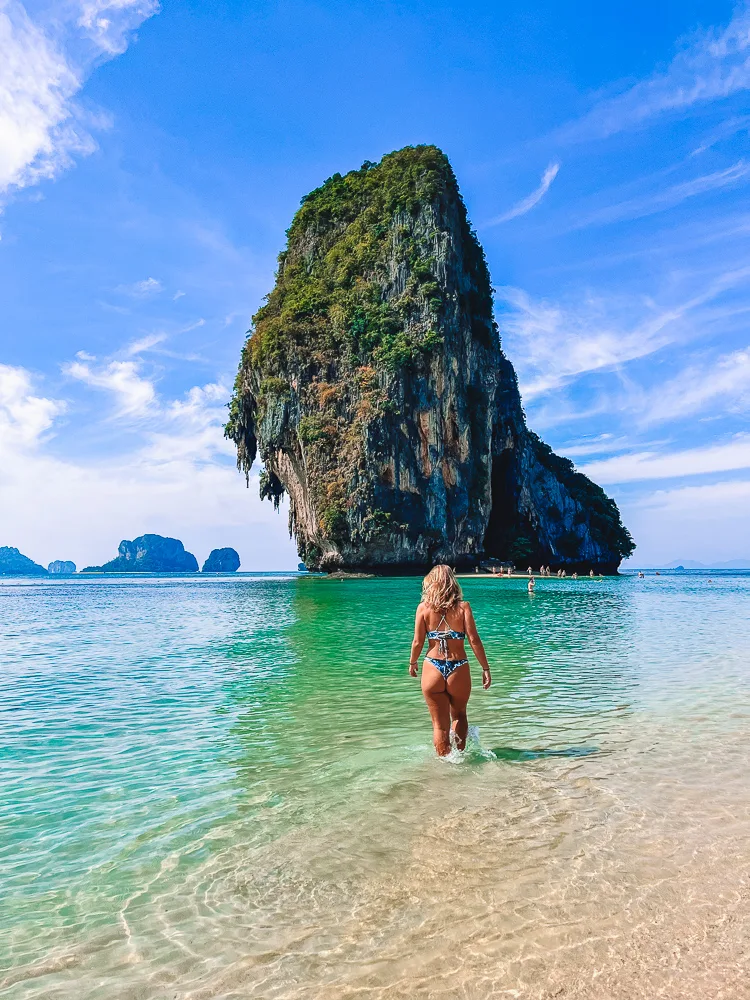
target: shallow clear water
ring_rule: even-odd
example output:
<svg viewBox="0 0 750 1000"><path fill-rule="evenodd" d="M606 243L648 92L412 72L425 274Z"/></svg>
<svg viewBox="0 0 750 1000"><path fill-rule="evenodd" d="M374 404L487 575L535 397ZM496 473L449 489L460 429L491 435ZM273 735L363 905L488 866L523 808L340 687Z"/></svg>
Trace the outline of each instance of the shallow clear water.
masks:
<svg viewBox="0 0 750 1000"><path fill-rule="evenodd" d="M0 994L13 1000L36 998L376 998L599 997L746 997L748 990L750 784L750 574L694 574L596 580L541 580L530 598L522 580L465 580L493 668L492 690L476 687L469 706L475 741L461 758L437 760L419 687L406 673L418 579L336 581L310 577L160 578L87 578L0 582Z"/></svg>

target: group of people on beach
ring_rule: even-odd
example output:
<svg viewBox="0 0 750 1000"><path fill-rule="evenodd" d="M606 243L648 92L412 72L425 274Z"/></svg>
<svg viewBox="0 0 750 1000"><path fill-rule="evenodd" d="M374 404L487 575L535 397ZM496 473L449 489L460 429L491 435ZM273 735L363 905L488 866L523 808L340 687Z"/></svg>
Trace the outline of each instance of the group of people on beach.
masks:
<svg viewBox="0 0 750 1000"><path fill-rule="evenodd" d="M529 594L535 591L535 579L532 567L527 567L527 575L529 576L528 587ZM543 577L551 575L551 570L549 566L541 566L538 574ZM563 569L558 569L556 576L559 578L566 578L568 573ZM574 571L571 575L571 579L578 580L578 573ZM592 567L589 573L589 578L594 578L594 571Z"/></svg>

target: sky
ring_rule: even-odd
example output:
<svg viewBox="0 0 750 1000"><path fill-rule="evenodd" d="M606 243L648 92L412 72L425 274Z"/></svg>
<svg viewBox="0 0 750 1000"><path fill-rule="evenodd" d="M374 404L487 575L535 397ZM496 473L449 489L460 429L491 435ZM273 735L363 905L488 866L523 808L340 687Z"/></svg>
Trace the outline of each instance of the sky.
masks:
<svg viewBox="0 0 750 1000"><path fill-rule="evenodd" d="M150 531L179 537L202 563L211 548L232 544L247 570L295 568L297 559L285 517L258 499L256 467L247 489L221 427L249 320L273 285L276 258L301 197L330 176L409 144L435 143L448 154L490 266L503 348L517 369L529 426L614 496L638 545L633 564L656 565L678 558L712 563L750 555L750 6L713 0L477 2L355 0L348 2L189 2L173 0L0 0L0 545L14 545L39 562L72 558L80 567L114 557L119 541Z"/></svg>

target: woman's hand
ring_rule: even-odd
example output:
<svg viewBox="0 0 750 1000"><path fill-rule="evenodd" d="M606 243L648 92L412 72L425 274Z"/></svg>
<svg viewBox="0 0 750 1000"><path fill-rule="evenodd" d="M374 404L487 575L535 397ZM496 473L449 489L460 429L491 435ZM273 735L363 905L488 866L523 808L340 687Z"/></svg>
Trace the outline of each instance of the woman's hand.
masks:
<svg viewBox="0 0 750 1000"><path fill-rule="evenodd" d="M482 673L482 685L485 690L489 689L491 682L491 676L489 668L483 668Z"/></svg>
<svg viewBox="0 0 750 1000"><path fill-rule="evenodd" d="M409 664L409 674L413 677L418 677L418 662L414 661Z"/></svg>

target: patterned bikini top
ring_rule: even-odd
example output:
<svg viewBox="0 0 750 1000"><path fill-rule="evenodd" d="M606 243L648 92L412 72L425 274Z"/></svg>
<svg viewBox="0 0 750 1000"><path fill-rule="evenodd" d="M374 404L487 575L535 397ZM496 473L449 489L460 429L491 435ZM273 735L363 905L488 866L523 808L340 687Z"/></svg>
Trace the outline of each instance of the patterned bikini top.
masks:
<svg viewBox="0 0 750 1000"><path fill-rule="evenodd" d="M440 624L445 624L447 628L443 630L439 629L428 631L426 634L428 639L438 641L441 653L444 658L448 660L448 640L465 640L465 632L452 629L448 627L448 622L443 614Z"/></svg>

